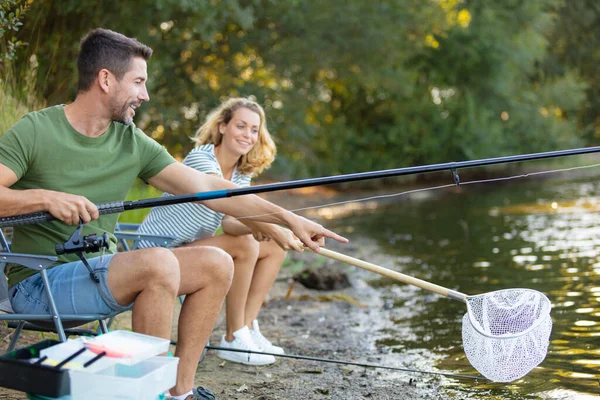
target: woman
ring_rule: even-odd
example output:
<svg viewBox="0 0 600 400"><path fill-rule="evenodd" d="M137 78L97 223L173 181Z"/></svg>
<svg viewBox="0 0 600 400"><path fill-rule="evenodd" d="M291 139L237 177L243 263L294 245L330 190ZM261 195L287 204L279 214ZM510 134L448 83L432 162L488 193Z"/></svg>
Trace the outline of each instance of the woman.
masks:
<svg viewBox="0 0 600 400"><path fill-rule="evenodd" d="M138 233L169 235L176 238L170 246L213 246L221 248L232 256L234 263L234 275L231 288L226 298L226 333L222 338L220 347L284 354L283 348L273 345L260 332L257 317L263 302L274 282L288 249L302 250L301 244L289 230L271 224L241 221L211 210L202 205L189 203L153 208L139 229ZM231 98L210 113L193 138L197 146L188 154L183 163L202 172L217 175L244 187L250 185L251 178L259 174L272 163L276 152L275 145L267 129L264 111L260 105L251 100L243 98ZM217 354L222 359L252 365L262 365L276 362L272 355L251 354L219 350ZM214 236L220 224L224 234ZM152 247L152 243L142 242L140 247Z"/></svg>

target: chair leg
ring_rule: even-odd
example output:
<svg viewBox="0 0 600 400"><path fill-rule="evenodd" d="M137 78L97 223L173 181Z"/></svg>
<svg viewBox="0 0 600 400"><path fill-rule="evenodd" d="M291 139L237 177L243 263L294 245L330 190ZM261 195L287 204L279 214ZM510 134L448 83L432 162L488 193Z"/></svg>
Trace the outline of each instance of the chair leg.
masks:
<svg viewBox="0 0 600 400"><path fill-rule="evenodd" d="M129 251L130 249L130 248L126 240L124 239L122 239L121 242L124 251Z"/></svg>
<svg viewBox="0 0 600 400"><path fill-rule="evenodd" d="M63 328L62 322L58 313L50 288L51 287L47 276L47 272L44 268L40 273L45 286L45 290L48 298L51 311L56 330L58 335L61 342L65 342L67 340L66 335Z"/></svg>
<svg viewBox="0 0 600 400"><path fill-rule="evenodd" d="M14 333L13 337L8 347L7 352L9 352L13 351L16 346L17 342L19 338L24 325L25 325L25 321L19 321Z"/></svg>
<svg viewBox="0 0 600 400"><path fill-rule="evenodd" d="M103 334L109 333L108 332L108 327L105 320L103 319L102 319L98 321L99 323L99 328ZM109 320L112 322L113 317Z"/></svg>
<svg viewBox="0 0 600 400"><path fill-rule="evenodd" d="M108 330L114 321L114 317L110 317L107 324L106 323L107 329ZM99 331L101 328L102 327L99 327Z"/></svg>

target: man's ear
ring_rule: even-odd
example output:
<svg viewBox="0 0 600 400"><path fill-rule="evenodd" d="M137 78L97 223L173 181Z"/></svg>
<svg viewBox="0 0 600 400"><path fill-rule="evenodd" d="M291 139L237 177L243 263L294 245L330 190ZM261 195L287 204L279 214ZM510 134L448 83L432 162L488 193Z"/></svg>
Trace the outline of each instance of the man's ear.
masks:
<svg viewBox="0 0 600 400"><path fill-rule="evenodd" d="M101 70L100 70L97 77L99 86L103 92L108 93L110 92L110 87L114 84L113 75L107 69L103 69Z"/></svg>

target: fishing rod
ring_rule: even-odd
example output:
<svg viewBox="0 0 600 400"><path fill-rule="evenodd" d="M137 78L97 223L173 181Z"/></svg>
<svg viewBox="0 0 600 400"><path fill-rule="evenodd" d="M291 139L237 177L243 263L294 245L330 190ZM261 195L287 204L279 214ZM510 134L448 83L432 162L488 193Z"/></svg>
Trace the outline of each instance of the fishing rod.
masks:
<svg viewBox="0 0 600 400"><path fill-rule="evenodd" d="M412 373L443 376L451 378L462 379L468 379L485 382L490 380L482 376L458 374L436 371L428 371L399 367L388 366L380 364L366 363L323 358L289 354L284 354L261 352L243 349L225 348L218 346L206 345L205 350L221 350L251 354L264 355L269 355L277 357L302 360L355 366L359 367L383 369ZM98 332L86 329L65 329L65 333L76 336L91 337L98 336ZM26 323L23 327L23 329L41 332L52 332L52 331L36 325ZM13 323L9 323L8 328L16 328L17 324ZM178 341L171 340L170 344L176 346Z"/></svg>
<svg viewBox="0 0 600 400"><path fill-rule="evenodd" d="M240 188L201 192L191 194L129 201L121 201L101 204L97 206L100 215L119 213L131 210L176 204L225 198L244 195L325 185L373 179L451 170L458 185L459 181L456 171L460 169L499 164L595 153L600 152L600 146L593 147L517 155L458 162L452 162L357 173L305 179ZM37 224L57 220L49 212L37 212L28 214L0 218L0 228L5 227L30 224Z"/></svg>
<svg viewBox="0 0 600 400"><path fill-rule="evenodd" d="M251 354L264 355L271 355L277 357L303 360L320 362L371 368L385 369L405 372L434 375L438 375L452 378L463 379L470 379L478 381L490 381L483 376L456 374L434 371L427 371L400 367L396 367L377 364L356 362L307 356L288 354L281 354L255 351L244 349L225 348L217 346L208 345L204 348L212 350L220 350ZM171 341L171 344L176 344L176 342Z"/></svg>

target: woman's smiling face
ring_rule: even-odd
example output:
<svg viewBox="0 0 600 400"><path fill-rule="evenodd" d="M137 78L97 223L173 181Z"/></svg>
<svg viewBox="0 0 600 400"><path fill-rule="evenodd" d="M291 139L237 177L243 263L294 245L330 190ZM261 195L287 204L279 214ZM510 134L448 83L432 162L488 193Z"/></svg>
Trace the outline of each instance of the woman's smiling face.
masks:
<svg viewBox="0 0 600 400"><path fill-rule="evenodd" d="M259 114L246 108L242 107L235 111L230 121L226 124L222 123L219 127L219 132L223 135L221 144L230 152L241 157L249 152L257 141L261 122Z"/></svg>

